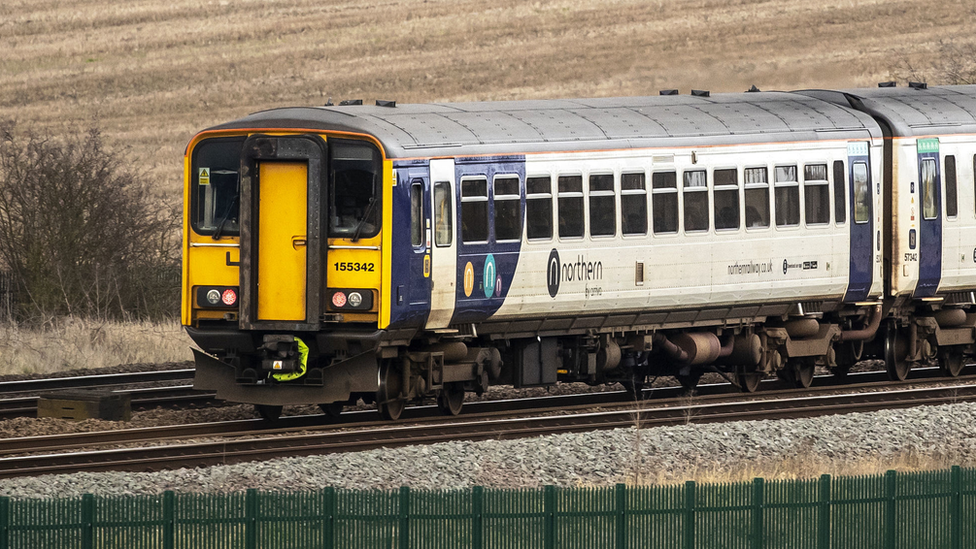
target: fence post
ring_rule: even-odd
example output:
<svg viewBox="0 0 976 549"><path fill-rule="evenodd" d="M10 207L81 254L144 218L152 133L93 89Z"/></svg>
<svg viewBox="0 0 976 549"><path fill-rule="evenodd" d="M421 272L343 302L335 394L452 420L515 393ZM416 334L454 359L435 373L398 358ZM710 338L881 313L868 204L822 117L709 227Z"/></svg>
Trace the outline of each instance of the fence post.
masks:
<svg viewBox="0 0 976 549"><path fill-rule="evenodd" d="M257 525L258 499L258 494L256 489L247 489L245 496L245 549L256 549L257 543Z"/></svg>
<svg viewBox="0 0 976 549"><path fill-rule="evenodd" d="M696 515L695 511L696 501L696 485L695 481L687 481L685 485L685 515L684 519L685 533L685 549L695 549L695 525Z"/></svg>
<svg viewBox="0 0 976 549"><path fill-rule="evenodd" d="M961 549L962 525L962 507L961 503L962 477L960 465L952 466L950 475L951 483L950 520L951 535L950 538L950 545L952 549Z"/></svg>
<svg viewBox="0 0 976 549"><path fill-rule="evenodd" d="M162 533L164 549L174 549L175 543L175 495L173 491L165 491L162 498L163 508L163 529Z"/></svg>
<svg viewBox="0 0 976 549"><path fill-rule="evenodd" d="M483 518L484 500L484 488L481 486L473 486L472 491L472 549L482 549L484 536Z"/></svg>
<svg viewBox="0 0 976 549"><path fill-rule="evenodd" d="M830 475L826 474L820 476L819 487L818 516L818 549L830 549L831 536L832 486Z"/></svg>
<svg viewBox="0 0 976 549"><path fill-rule="evenodd" d="M82 496L81 519L81 543L82 549L94 549L94 530L93 526L94 520L94 496L91 494L85 494Z"/></svg>
<svg viewBox="0 0 976 549"><path fill-rule="evenodd" d="M326 487L323 491L323 523L322 527L323 533L323 547L326 549L333 549L335 546L335 528L337 508L336 497L336 492L334 487Z"/></svg>
<svg viewBox="0 0 976 549"><path fill-rule="evenodd" d="M764 479L757 477L753 481L752 530L752 537L753 541L752 545L754 549L762 549L763 545L764 511Z"/></svg>
<svg viewBox="0 0 976 549"><path fill-rule="evenodd" d="M409 545L409 523L410 501L410 489L406 486L401 486L399 494L399 549L407 549Z"/></svg>
<svg viewBox="0 0 976 549"><path fill-rule="evenodd" d="M885 475L885 481L884 496L885 504L884 511L885 515L884 524L884 545L885 549L896 549L895 539L896 533L896 502L897 472L893 470L888 470Z"/></svg>
<svg viewBox="0 0 976 549"><path fill-rule="evenodd" d="M0 549L8 549L9 545L10 506L10 501L9 497L0 497Z"/></svg>
<svg viewBox="0 0 976 549"><path fill-rule="evenodd" d="M616 549L626 549L626 514L627 510L626 501L626 484L618 483L615 487L615 503L616 525Z"/></svg>
<svg viewBox="0 0 976 549"><path fill-rule="evenodd" d="M556 500L556 496L555 487L547 484L544 488L544 549L555 549L555 532L556 526L555 522Z"/></svg>

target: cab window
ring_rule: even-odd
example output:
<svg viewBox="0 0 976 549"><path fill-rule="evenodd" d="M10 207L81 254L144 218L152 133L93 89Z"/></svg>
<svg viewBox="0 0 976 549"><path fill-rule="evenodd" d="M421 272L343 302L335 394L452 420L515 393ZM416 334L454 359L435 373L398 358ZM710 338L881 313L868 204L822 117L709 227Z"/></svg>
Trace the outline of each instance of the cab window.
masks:
<svg viewBox="0 0 976 549"><path fill-rule="evenodd" d="M198 234L211 235L216 239L222 236L235 236L239 234L240 189L239 166L244 137L210 139L202 142L194 149L191 172L191 225Z"/></svg>
<svg viewBox="0 0 976 549"><path fill-rule="evenodd" d="M330 171L331 190L329 204L329 237L351 238L355 239L375 236L379 231L382 210L380 206L381 162L379 152L376 148L365 142L329 140L331 158Z"/></svg>

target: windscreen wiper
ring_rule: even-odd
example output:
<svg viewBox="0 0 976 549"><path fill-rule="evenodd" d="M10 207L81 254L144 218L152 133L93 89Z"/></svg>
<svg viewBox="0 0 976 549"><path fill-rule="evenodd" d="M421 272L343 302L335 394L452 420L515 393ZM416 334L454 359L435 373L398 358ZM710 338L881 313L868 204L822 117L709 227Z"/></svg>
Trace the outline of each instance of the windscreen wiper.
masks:
<svg viewBox="0 0 976 549"><path fill-rule="evenodd" d="M239 195L235 195L232 201L229 205L225 213L218 222L215 230L212 236L213 240L220 240L222 230L225 224L228 220L234 208L238 201Z"/></svg>
<svg viewBox="0 0 976 549"><path fill-rule="evenodd" d="M352 242L356 242L359 240L360 234L366 222L370 217L374 206L376 202L375 196L370 198L370 201L366 209L362 218L357 226L355 231L353 235Z"/></svg>

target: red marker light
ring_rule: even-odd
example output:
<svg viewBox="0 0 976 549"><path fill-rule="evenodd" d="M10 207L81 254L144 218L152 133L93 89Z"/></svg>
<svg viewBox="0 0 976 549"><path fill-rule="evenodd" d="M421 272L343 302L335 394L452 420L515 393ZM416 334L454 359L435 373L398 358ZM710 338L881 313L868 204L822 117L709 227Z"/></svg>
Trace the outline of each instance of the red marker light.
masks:
<svg viewBox="0 0 976 549"><path fill-rule="evenodd" d="M231 289L226 289L223 293L221 297L222 302L226 305L230 306L236 304L237 296L235 291Z"/></svg>
<svg viewBox="0 0 976 549"><path fill-rule="evenodd" d="M335 307L340 308L345 306L347 300L346 295L342 292L336 292L332 298L332 302Z"/></svg>

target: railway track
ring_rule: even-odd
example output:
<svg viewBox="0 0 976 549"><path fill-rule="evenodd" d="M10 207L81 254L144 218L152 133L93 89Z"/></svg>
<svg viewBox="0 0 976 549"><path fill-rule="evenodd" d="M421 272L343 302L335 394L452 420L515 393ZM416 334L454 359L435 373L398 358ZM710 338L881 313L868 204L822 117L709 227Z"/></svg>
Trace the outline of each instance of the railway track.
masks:
<svg viewBox="0 0 976 549"><path fill-rule="evenodd" d="M215 403L213 392L195 392L190 384L185 384L160 387L132 387L153 383L192 382L194 369L184 369L81 376L0 382L0 419L36 416L38 395L59 390L76 389L120 388L116 391L129 393L132 398L132 409L138 410L162 407L186 407L211 405Z"/></svg>
<svg viewBox="0 0 976 549"><path fill-rule="evenodd" d="M650 427L676 424L805 417L976 400L976 385L960 384L935 387L946 380L921 381L916 380L895 384L865 383L837 388L825 387L808 390L773 391L751 395L729 394L635 402L600 402L601 393L588 394L581 400L569 396L471 403L465 416L447 419L433 414L426 416L426 408L418 409L410 424L390 424L379 420L375 411L352 413L340 424L322 425L322 415L287 418L272 424L258 420L163 427L0 440L0 466L0 478L55 473L114 470L137 471L235 463L277 457L313 455L457 440L505 439L633 426ZM103 445L142 444L137 447L92 449ZM176 441L201 438L209 440L185 443ZM30 451L46 453L25 456L16 454Z"/></svg>

